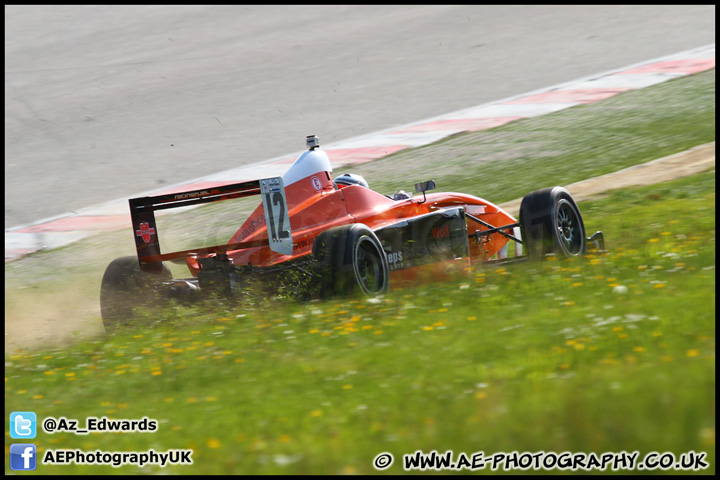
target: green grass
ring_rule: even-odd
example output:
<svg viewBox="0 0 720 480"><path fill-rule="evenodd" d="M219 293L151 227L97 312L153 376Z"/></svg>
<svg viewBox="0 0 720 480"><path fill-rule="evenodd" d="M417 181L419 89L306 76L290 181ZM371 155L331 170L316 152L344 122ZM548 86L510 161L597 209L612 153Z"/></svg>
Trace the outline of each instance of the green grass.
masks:
<svg viewBox="0 0 720 480"><path fill-rule="evenodd" d="M473 271L468 277L396 292L378 300L346 300L220 312L213 316L189 317L157 329L139 329L57 350L13 355L6 366L6 411L31 410L43 417L156 418L160 423L157 433L93 434L87 436L38 434L39 449L66 448L111 451L193 448L194 466L166 467L167 472L196 474L373 473L371 460L385 450L399 457L416 451L495 452L503 451L642 452L705 452L714 472L715 386L715 271L714 172L648 188L622 191L602 200L583 204L589 230L601 228L607 233L610 253L574 261L552 261ZM37 473L132 473L136 467L40 466ZM387 473L402 473L396 463ZM147 467L140 472L158 472L159 467ZM628 292L615 292L621 284Z"/></svg>
<svg viewBox="0 0 720 480"><path fill-rule="evenodd" d="M35 411L40 419L49 417L85 420L86 416L139 419L145 416L160 421L157 433L37 434L40 456L50 449L78 448L87 451L128 451L192 449L194 465L165 467L38 466L37 474L122 474L145 473L214 474L311 474L376 473L371 462L380 451L393 453L396 463L385 472L400 475L402 455L416 451L495 452L653 452L707 452L708 474L715 471L715 171L649 187L618 191L603 199L580 203L588 232L605 231L608 253L572 261L558 260L475 270L453 280L393 292L380 299L343 299L305 303L261 303L251 308L190 312L158 328L139 328L112 335L80 336L69 345L10 351L5 358L6 459L10 443L7 420L11 411ZM502 201L550 184L562 184L585 177L588 166L576 170L554 165L551 157L563 158L563 149L599 168L592 175L624 166L623 147L630 162L649 160L714 139L714 71L627 94L633 99L610 108L605 102L522 122L513 127L545 132L543 138L564 124L572 133L537 151L558 151L533 164L533 179L518 178L513 168L489 161L506 173L486 184L475 170L467 175ZM133 253L128 232L115 232L52 252L44 252L6 265L6 318L56 304L65 291L68 304L96 303L101 272L112 257ZM592 145L594 137L612 138L600 122L592 129L575 129L574 125L622 108L633 117L631 136L599 153ZM419 157L468 139L473 133L415 151ZM510 136L512 125L477 136ZM397 156L367 166L392 168ZM547 182L564 172L573 173L565 180ZM535 185L514 194L518 182ZM712 118L706 115L708 96L712 96ZM689 131L690 140L669 131ZM656 129L669 141L659 145ZM99 323L96 309L89 317ZM72 316L72 304L62 309Z"/></svg>

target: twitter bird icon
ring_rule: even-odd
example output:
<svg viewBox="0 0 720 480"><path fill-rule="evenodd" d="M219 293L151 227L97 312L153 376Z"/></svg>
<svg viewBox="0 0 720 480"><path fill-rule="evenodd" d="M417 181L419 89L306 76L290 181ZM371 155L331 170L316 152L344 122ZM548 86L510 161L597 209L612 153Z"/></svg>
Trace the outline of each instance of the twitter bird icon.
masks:
<svg viewBox="0 0 720 480"><path fill-rule="evenodd" d="M10 434L11 438L20 439L31 439L36 437L37 419L35 412L12 412L10 416Z"/></svg>

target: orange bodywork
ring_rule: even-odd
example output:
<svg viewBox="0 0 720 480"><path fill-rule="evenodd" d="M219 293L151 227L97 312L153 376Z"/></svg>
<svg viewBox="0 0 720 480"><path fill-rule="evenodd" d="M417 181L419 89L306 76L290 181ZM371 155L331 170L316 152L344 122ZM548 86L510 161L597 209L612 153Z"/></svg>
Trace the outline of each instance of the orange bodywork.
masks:
<svg viewBox="0 0 720 480"><path fill-rule="evenodd" d="M329 172L319 172L293 182L285 187L293 244L292 255L284 255L271 250L267 245L227 251L228 257L235 266L246 265L265 267L301 258L311 253L314 239L323 231L336 226L353 223L362 223L375 230L409 219L448 208L464 207L465 212L493 226L516 224L517 220L497 206L478 197L460 193L431 193L400 200L395 200L363 186L355 185L339 188L334 185ZM417 280L428 275L435 278L444 272L456 271L493 258L504 248L510 239L498 233L487 234L481 241L469 237L469 257L446 262L442 265L426 266L391 271L391 284L398 285ZM263 206L261 202L227 244L264 240L268 238ZM466 217L468 236L489 228ZM191 256L185 260L192 274L197 276L199 269L197 259Z"/></svg>

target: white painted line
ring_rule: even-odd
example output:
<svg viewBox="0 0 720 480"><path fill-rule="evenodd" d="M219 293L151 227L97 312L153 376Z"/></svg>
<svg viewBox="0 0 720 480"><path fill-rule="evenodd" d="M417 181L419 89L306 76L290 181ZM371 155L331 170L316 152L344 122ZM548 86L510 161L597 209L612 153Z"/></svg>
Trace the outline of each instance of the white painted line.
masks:
<svg viewBox="0 0 720 480"><path fill-rule="evenodd" d="M448 136L448 131L441 131L437 132L399 133L394 133L390 132L381 134L375 134L370 137L356 140L348 140L327 145L320 147L325 150L340 149L347 149L382 146L403 146L411 148L429 144ZM401 127L394 130L400 130L405 127Z"/></svg>
<svg viewBox="0 0 720 480"><path fill-rule="evenodd" d="M469 109L449 114L443 118L454 119L488 118L501 117L517 117L530 118L552 113L566 109L577 105L577 103L545 103L541 104L516 104L512 105L504 104L493 104L483 105Z"/></svg>
<svg viewBox="0 0 720 480"><path fill-rule="evenodd" d="M685 75L674 73L666 73L662 74L619 74L602 77L575 84L574 88L582 89L599 88L620 88L639 89L665 82L665 81L683 76Z"/></svg>

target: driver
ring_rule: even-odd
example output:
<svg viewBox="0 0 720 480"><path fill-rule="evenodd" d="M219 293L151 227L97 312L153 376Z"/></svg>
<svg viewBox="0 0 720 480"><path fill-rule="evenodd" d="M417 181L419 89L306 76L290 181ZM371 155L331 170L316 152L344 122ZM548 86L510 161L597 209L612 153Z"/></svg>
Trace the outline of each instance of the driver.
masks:
<svg viewBox="0 0 720 480"><path fill-rule="evenodd" d="M346 173L339 176L334 179L334 183L337 189L343 188L347 186L355 185L359 185L364 187L369 188L369 186L367 182L362 176L350 173Z"/></svg>
<svg viewBox="0 0 720 480"><path fill-rule="evenodd" d="M369 188L369 185L365 179L359 175L350 173L346 173L335 178L334 183L337 190L352 185L358 185ZM409 199L411 196L402 190L394 192L393 196L389 196L387 197L397 201Z"/></svg>

